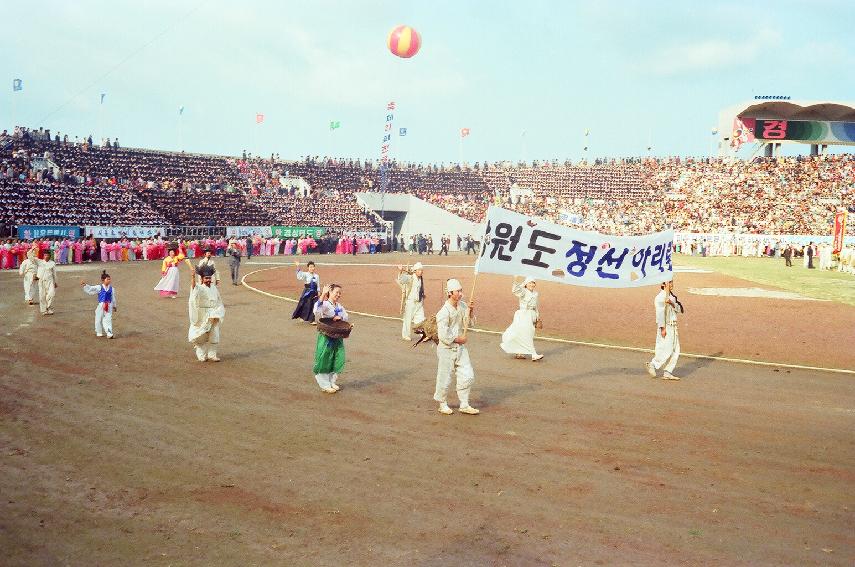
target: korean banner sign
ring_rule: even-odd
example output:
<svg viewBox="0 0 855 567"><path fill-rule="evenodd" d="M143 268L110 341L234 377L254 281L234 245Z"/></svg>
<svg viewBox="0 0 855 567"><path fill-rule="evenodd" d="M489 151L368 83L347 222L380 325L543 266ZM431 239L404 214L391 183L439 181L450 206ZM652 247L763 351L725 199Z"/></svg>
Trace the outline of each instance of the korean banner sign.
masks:
<svg viewBox="0 0 855 567"><path fill-rule="evenodd" d="M18 227L18 239L31 239L49 237L63 237L76 239L80 237L80 227L63 226L22 225Z"/></svg>
<svg viewBox="0 0 855 567"><path fill-rule="evenodd" d="M619 288L658 285L671 279L673 274L671 257L674 237L673 230L641 236L612 236L572 229L497 207L491 206L488 211L486 227L475 272L530 276L540 280L591 287Z"/></svg>

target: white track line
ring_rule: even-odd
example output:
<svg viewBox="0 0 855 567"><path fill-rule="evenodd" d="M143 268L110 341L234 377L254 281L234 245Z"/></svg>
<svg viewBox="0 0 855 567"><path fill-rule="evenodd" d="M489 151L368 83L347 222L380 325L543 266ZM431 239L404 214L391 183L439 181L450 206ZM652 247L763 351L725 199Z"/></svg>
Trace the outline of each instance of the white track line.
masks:
<svg viewBox="0 0 855 567"><path fill-rule="evenodd" d="M725 357L681 352L680 356L698 359L720 361L759 366L818 371L854 375L855 371L846 369L820 367ZM535 337L535 340L599 348L637 352L652 354L655 350L646 348L615 345L549 337ZM260 272L272 270L288 266L288 264L282 264L269 268L264 268L247 273L241 279L241 284L250 290L265 296L294 303L298 300L266 292L252 286L245 281L247 277ZM402 318L348 310L349 313L377 319L400 321ZM471 331L484 334L501 335L503 332L471 327ZM383 264L327 264L315 263L319 265L350 265L359 266L370 265L374 266ZM436 267L453 267L451 266L437 265ZM459 266L463 268L470 268L473 266Z"/></svg>

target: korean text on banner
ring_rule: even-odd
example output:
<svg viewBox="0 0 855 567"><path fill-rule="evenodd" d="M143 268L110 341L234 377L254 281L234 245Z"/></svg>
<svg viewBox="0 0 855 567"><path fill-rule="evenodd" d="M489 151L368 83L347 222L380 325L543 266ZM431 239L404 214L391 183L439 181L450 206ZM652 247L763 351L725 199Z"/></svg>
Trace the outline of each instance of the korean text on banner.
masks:
<svg viewBox="0 0 855 567"><path fill-rule="evenodd" d="M475 272L530 276L540 280L590 287L619 288L658 285L673 278L672 251L674 236L673 230L640 236L615 236L577 230L497 207L492 206L488 209L486 226L479 257L475 267Z"/></svg>

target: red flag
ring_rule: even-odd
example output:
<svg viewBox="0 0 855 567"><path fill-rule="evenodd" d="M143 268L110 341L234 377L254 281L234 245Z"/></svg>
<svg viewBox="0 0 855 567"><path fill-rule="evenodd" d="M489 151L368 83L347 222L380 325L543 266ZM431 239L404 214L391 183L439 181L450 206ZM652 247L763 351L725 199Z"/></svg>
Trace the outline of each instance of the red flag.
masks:
<svg viewBox="0 0 855 567"><path fill-rule="evenodd" d="M462 128L460 131L461 138L464 138L470 134L470 129L468 128Z"/></svg>
<svg viewBox="0 0 855 567"><path fill-rule="evenodd" d="M256 123L260 124L261 123L264 121L264 114L258 113L256 115Z"/></svg>

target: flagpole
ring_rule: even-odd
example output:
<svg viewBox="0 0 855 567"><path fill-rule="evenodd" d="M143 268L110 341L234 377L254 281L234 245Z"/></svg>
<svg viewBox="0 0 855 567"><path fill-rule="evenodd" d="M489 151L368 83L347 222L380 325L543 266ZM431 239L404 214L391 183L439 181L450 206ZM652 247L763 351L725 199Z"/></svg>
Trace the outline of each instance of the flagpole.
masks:
<svg viewBox="0 0 855 567"><path fill-rule="evenodd" d="M474 294L476 287L478 272L476 271L474 275L473 282L471 290L471 293L469 297L469 302L467 306L470 311L472 308L472 303L474 300ZM471 317L469 317L469 323L465 326L464 327L462 335L465 339L469 326L471 322Z"/></svg>

